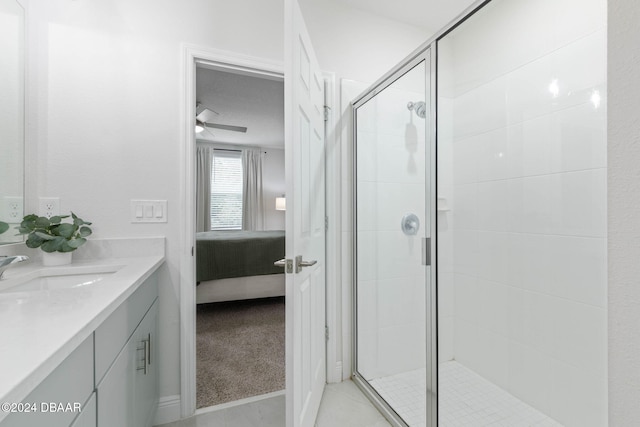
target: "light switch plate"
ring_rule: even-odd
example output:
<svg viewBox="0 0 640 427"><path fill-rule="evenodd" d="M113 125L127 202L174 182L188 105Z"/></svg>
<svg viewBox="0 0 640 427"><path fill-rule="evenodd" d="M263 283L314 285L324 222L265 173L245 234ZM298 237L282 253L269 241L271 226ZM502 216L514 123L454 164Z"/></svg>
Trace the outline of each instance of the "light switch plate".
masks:
<svg viewBox="0 0 640 427"><path fill-rule="evenodd" d="M167 200L131 200L131 223L167 223Z"/></svg>

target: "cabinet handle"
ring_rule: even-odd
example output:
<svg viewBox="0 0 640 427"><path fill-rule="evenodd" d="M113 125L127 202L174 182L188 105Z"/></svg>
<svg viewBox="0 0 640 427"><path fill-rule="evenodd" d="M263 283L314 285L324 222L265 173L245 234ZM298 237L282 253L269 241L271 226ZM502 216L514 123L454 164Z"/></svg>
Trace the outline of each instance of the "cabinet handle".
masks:
<svg viewBox="0 0 640 427"><path fill-rule="evenodd" d="M147 359L148 365L151 365L151 335L149 332L147 341L148 343L148 350Z"/></svg>
<svg viewBox="0 0 640 427"><path fill-rule="evenodd" d="M142 340L142 346L137 348L138 351L143 351L143 366L141 367L137 366L139 367L135 368L139 371L142 370L144 375L148 374L147 373L147 364L149 348L149 343L147 339L143 339L145 340Z"/></svg>

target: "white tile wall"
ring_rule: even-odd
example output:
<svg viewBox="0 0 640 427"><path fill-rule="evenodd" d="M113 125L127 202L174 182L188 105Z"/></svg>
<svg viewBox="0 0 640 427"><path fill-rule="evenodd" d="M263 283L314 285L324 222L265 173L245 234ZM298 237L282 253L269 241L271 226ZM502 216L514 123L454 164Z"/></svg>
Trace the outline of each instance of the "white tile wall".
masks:
<svg viewBox="0 0 640 427"><path fill-rule="evenodd" d="M440 92L439 131L445 159L439 162L439 180L450 184L438 188L447 198L452 211L437 216L444 219L439 236L439 250L443 251L440 280L440 353L454 359L566 426L606 426L606 57L606 0L494 0L482 11L453 32L440 47L441 69L448 72ZM453 425L482 425L461 414ZM451 315L450 297L454 301Z"/></svg>

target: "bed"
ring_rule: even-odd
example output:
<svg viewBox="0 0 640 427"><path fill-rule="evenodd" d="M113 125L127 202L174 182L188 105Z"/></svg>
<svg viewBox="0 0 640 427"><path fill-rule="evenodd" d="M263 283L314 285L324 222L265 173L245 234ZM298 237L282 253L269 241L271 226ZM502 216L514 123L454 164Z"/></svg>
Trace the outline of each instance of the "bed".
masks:
<svg viewBox="0 0 640 427"><path fill-rule="evenodd" d="M285 257L285 235L284 230L259 231L222 230L196 233L196 303L205 303L280 296L285 295L285 279L283 269L272 264Z"/></svg>

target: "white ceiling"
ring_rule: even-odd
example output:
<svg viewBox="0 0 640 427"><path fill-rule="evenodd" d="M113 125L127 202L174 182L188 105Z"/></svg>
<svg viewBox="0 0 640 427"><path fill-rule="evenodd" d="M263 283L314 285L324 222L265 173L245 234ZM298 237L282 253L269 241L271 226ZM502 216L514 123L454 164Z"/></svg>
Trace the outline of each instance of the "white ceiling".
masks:
<svg viewBox="0 0 640 427"><path fill-rule="evenodd" d="M216 70L198 67L196 78L196 99L206 107L219 113L211 122L221 124L247 127L246 133L210 128L196 135L197 140L208 141L227 144L247 145L265 147L284 147L284 90L283 81L229 73Z"/></svg>
<svg viewBox="0 0 640 427"><path fill-rule="evenodd" d="M247 127L247 132L243 133L210 128L196 135L196 139L220 143L282 148L284 144L284 90L282 81L229 73L212 69L198 67L197 72L196 100L206 107L219 113L212 122L222 124ZM424 29L433 33L441 29L475 1L472 0L332 0L348 6Z"/></svg>
<svg viewBox="0 0 640 427"><path fill-rule="evenodd" d="M476 0L396 0L392 1L386 0L335 0L355 8L421 28L433 33L437 32L473 3Z"/></svg>

